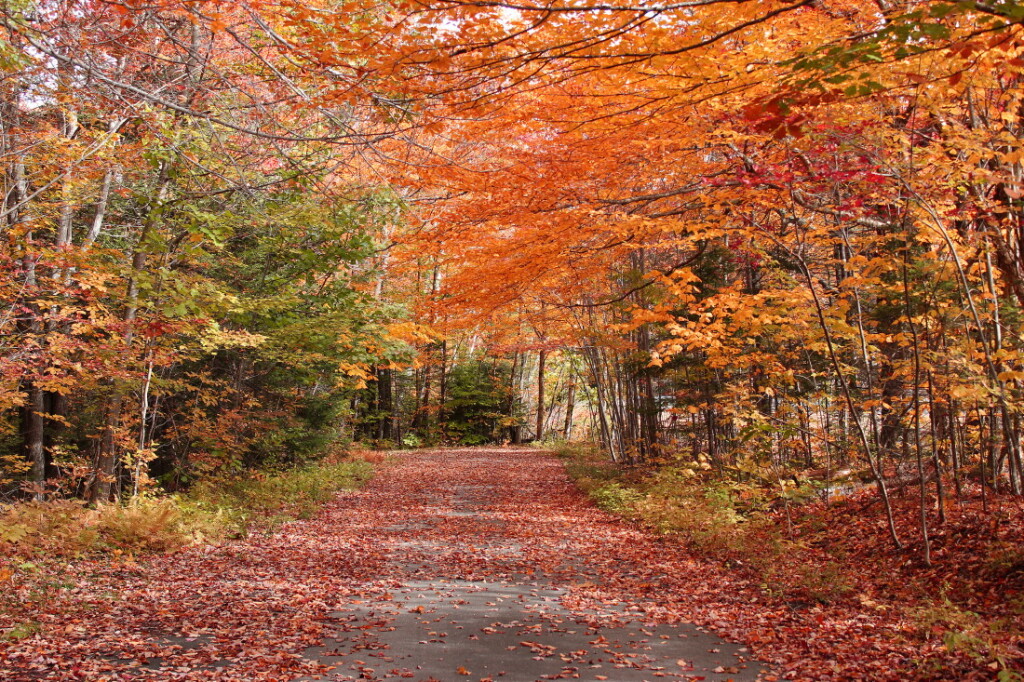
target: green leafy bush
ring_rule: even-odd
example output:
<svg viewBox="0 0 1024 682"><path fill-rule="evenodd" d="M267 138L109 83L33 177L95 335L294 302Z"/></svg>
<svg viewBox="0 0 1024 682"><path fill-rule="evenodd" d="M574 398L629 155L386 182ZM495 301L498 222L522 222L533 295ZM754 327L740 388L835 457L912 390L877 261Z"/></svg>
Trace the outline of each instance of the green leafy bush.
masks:
<svg viewBox="0 0 1024 682"><path fill-rule="evenodd" d="M625 516L630 516L634 514L638 503L644 499L644 495L637 490L613 481L606 483L595 488L590 492L590 496L601 509Z"/></svg>

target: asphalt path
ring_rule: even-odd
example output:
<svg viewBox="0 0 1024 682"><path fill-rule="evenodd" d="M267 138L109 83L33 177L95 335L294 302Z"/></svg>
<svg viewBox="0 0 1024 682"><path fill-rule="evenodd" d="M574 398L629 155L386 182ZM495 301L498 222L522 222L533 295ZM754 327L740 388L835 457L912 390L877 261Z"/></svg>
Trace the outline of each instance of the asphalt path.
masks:
<svg viewBox="0 0 1024 682"><path fill-rule="evenodd" d="M363 491L341 493L314 518L285 524L278 531L220 544L201 544L173 554L44 564L31 594L37 631L27 638L0 640L0 682L290 682L314 680L522 681L561 679L631 681L668 679L753 680L760 670L744 648L686 624L692 618L724 632L741 631L729 614L755 612L749 594L723 583L723 574L671 542L601 511L575 489L558 459L534 449L482 448L397 452Z"/></svg>
<svg viewBox="0 0 1024 682"><path fill-rule="evenodd" d="M725 641L684 622L667 622L646 612L657 592L657 575L652 576L641 545L634 554L622 557L622 542L602 544L602 538L622 532L622 522L593 508L568 482L559 461L535 450L461 449L402 453L363 493L346 499L345 517L374 525L372 539L388 583L384 593L330 613L335 631L303 654L333 669L301 680L501 680L509 682L561 679L632 681L675 679L754 680L761 670L742 646ZM643 591L631 600L631 584Z"/></svg>

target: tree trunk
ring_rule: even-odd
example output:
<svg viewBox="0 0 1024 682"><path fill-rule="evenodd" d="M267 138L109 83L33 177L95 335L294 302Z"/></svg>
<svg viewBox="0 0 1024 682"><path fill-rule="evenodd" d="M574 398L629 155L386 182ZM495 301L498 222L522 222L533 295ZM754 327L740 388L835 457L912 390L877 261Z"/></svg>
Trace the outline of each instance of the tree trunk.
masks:
<svg viewBox="0 0 1024 682"><path fill-rule="evenodd" d="M571 380L567 390L566 409L563 431L563 436L564 440L569 441L571 437L573 424L575 401L575 391L576 387L575 380Z"/></svg>
<svg viewBox="0 0 1024 682"><path fill-rule="evenodd" d="M378 402L377 406L378 418L377 439L382 440L392 440L394 435L393 422L393 411L394 413L392 378L392 371L385 367L378 367L377 372L377 384Z"/></svg>
<svg viewBox="0 0 1024 682"><path fill-rule="evenodd" d="M44 488L46 477L45 431L44 426L45 392L33 384L28 389L28 402L22 409L23 416L24 444L26 455L31 465L31 479L34 485L33 496L38 502L45 498Z"/></svg>
<svg viewBox="0 0 1024 682"><path fill-rule="evenodd" d="M154 231L169 190L170 182L168 178L169 165L165 162L160 169L155 203L150 208L133 255L126 296L127 303L123 317L127 327L123 341L123 355L126 360L130 359L135 334L134 325L138 315L140 287L138 278L146 267L148 256L147 245L150 236ZM117 432L125 398L125 389L113 383L105 413L105 421L97 452L92 486L89 497L91 502L109 501L112 495L117 459Z"/></svg>
<svg viewBox="0 0 1024 682"><path fill-rule="evenodd" d="M546 350L539 350L538 361L538 393L537 404L536 427L536 440L539 441L543 440L545 405L544 400L545 378Z"/></svg>

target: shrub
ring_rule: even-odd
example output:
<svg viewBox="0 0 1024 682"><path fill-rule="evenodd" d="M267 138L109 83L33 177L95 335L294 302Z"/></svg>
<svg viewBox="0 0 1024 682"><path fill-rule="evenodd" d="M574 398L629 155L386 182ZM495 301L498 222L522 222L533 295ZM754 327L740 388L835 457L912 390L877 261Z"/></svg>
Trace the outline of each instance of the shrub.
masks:
<svg viewBox="0 0 1024 682"><path fill-rule="evenodd" d="M603 458L592 446L564 445L554 451L566 460L566 470L578 487L605 510L640 521L663 533L671 533L699 551L736 565L746 565L763 572L770 570L771 564L785 549L785 544L771 519L759 511L765 506L759 489L743 483L706 480L706 465L702 462L667 465L648 471L627 471ZM836 582L824 584L807 575L799 590L815 599L831 599L834 595L831 588L836 587L838 592L845 593L845 588Z"/></svg>
<svg viewBox="0 0 1024 682"><path fill-rule="evenodd" d="M363 459L339 463L308 465L288 471L207 481L197 486L190 492L188 499L201 509L223 511L229 514L240 511L244 518L243 525L273 526L281 521L298 518L309 518L323 503L340 490L357 488L372 476L372 465Z"/></svg>
<svg viewBox="0 0 1024 682"><path fill-rule="evenodd" d="M91 508L79 501L62 500L20 503L0 509L0 552L28 556L70 557L107 553L170 552L185 546L243 535L256 527L267 531L282 521L309 517L338 491L358 487L372 476L372 465L365 460L308 465L286 471L207 481L197 486L186 495L160 498L141 498L122 505L112 504Z"/></svg>
<svg viewBox="0 0 1024 682"><path fill-rule="evenodd" d="M36 502L13 505L0 514L0 538L19 553L28 554L44 553L55 556L71 556L116 551L132 553L146 551L170 551L189 543L189 535L184 516L172 499L153 500L142 499L126 505L101 505L93 510L80 502L62 500L47 502Z"/></svg>
<svg viewBox="0 0 1024 682"><path fill-rule="evenodd" d="M169 499L139 501L124 505L107 505L98 509L94 521L99 546L104 549L120 550L126 552L170 552L189 543L189 534L181 510Z"/></svg>
<svg viewBox="0 0 1024 682"><path fill-rule="evenodd" d="M607 511L625 516L634 515L637 504L644 499L644 495L635 489L627 487L615 481L596 487L589 493L599 507Z"/></svg>

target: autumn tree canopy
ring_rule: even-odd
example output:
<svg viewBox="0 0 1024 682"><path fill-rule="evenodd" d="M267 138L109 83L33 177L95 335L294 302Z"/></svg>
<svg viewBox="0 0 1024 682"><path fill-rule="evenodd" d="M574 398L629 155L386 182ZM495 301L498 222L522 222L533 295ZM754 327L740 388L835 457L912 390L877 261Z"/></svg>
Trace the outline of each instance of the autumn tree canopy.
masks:
<svg viewBox="0 0 1024 682"><path fill-rule="evenodd" d="M618 461L647 462L683 455L717 470L777 479L785 471L861 471L882 493L911 475L941 499L971 481L1022 492L1020 308L1024 301L1024 226L1021 222L1021 11L1015 3L700 0L679 3L487 2L125 4L95 1L9 4L3 23L4 303L2 355L5 475L42 495L58 483L98 501L153 483L180 487L208 472L297 456L338 437L394 444L593 437Z"/></svg>

